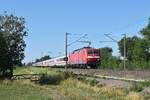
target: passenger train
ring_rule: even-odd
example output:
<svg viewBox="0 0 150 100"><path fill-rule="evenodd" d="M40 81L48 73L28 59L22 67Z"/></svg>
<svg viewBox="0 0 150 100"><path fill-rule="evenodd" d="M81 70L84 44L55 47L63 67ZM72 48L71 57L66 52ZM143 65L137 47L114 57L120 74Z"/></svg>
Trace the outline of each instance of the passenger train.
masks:
<svg viewBox="0 0 150 100"><path fill-rule="evenodd" d="M97 65L100 64L101 58L100 51L101 50L90 47L85 47L78 49L73 51L73 52L69 54L67 58L68 58L67 60L69 67L79 67L86 68L88 67L93 68L97 68ZM59 57L43 61L39 62L33 64L32 66L43 66L58 67L63 67L65 66L66 58L65 56L61 56L63 57Z"/></svg>

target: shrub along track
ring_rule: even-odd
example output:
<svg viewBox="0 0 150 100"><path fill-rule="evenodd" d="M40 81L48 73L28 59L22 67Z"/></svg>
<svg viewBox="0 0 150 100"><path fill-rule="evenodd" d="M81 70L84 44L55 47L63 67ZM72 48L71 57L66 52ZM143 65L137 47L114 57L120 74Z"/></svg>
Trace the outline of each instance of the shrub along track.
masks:
<svg viewBox="0 0 150 100"><path fill-rule="evenodd" d="M66 70L69 72L71 72L79 76L83 76L93 80L93 79L99 82L100 85L106 85L111 87L128 88L132 87L134 84L135 83L144 83L148 84L149 87L150 85L150 71L148 70L144 70L142 71L138 70L134 71L135 70L116 70L104 69L106 70L102 69L81 69L73 68L75 69L69 68ZM61 71L65 71L65 69L61 68L56 68L56 69Z"/></svg>

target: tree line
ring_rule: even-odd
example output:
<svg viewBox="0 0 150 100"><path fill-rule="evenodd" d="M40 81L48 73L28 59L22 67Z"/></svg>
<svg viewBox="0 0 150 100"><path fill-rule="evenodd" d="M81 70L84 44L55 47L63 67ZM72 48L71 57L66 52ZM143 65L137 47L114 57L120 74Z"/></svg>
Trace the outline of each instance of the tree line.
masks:
<svg viewBox="0 0 150 100"><path fill-rule="evenodd" d="M126 47L126 58L123 59L126 59L126 68L129 69L150 69L150 20L149 18L148 25L144 28L138 33L142 36L141 37L135 36L130 37L126 37L125 41ZM124 61L120 60L120 57L112 56L112 48L106 47L100 49L101 55L101 67L104 68L110 68L115 69L113 68L123 69L123 62ZM122 38L118 43L120 55L123 56L124 56L124 38Z"/></svg>
<svg viewBox="0 0 150 100"><path fill-rule="evenodd" d="M32 66L33 63L35 63L43 61L50 59L51 59L51 56L50 55L46 55L39 58L36 58L34 62L32 61L33 62L29 62L28 61L27 66Z"/></svg>

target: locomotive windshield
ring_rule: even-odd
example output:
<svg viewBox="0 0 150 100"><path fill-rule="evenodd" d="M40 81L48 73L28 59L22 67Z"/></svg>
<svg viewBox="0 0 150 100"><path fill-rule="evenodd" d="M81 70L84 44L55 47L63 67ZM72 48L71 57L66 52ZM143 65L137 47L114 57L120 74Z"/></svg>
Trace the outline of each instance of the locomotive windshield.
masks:
<svg viewBox="0 0 150 100"><path fill-rule="evenodd" d="M99 51L97 50L90 50L89 49L88 54L99 54Z"/></svg>

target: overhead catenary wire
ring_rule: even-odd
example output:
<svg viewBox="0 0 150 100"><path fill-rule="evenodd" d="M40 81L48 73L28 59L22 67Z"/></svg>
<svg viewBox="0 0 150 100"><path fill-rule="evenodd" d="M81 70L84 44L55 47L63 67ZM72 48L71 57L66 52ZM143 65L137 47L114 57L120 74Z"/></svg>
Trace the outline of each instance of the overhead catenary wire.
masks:
<svg viewBox="0 0 150 100"><path fill-rule="evenodd" d="M87 36L87 34L84 34L83 36L74 41L69 44L66 45L69 46L70 46L75 43L79 41L83 38Z"/></svg>

